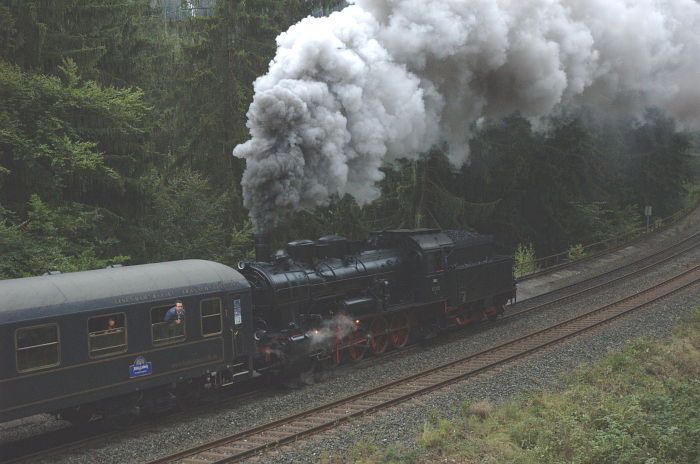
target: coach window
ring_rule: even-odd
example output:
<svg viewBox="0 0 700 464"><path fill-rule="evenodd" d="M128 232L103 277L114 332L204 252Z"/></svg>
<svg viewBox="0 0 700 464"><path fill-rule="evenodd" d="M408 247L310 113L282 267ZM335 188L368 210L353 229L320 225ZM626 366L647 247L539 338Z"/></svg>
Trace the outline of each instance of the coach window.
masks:
<svg viewBox="0 0 700 464"><path fill-rule="evenodd" d="M205 336L213 335L221 333L222 329L222 322L221 318L222 310L222 306L221 299L217 298L213 299L209 299L200 301L202 335Z"/></svg>
<svg viewBox="0 0 700 464"><path fill-rule="evenodd" d="M88 319L88 338L89 352L91 357L96 357L119 353L127 351L127 342L126 315L123 313L119 313L93 317Z"/></svg>
<svg viewBox="0 0 700 464"><path fill-rule="evenodd" d="M152 338L154 344L173 343L184 340L186 333L186 317L172 319L171 321L166 321L165 316L169 309L176 304L173 302L172 304L154 307L151 310ZM188 307L184 308L186 314Z"/></svg>
<svg viewBox="0 0 700 464"><path fill-rule="evenodd" d="M57 324L48 324L44 325L17 329L15 332L15 340L17 371L24 372L42 369L57 366L60 362L60 348L59 329Z"/></svg>

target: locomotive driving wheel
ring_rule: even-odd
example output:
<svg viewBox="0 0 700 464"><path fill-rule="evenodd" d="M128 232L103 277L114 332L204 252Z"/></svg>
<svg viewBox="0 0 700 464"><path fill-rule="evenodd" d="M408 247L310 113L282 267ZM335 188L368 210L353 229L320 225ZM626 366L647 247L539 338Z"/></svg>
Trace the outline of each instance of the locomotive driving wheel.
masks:
<svg viewBox="0 0 700 464"><path fill-rule="evenodd" d="M397 348L402 348L407 344L410 332L410 323L407 315L403 313L400 313L393 316L390 327L390 340L393 346Z"/></svg>
<svg viewBox="0 0 700 464"><path fill-rule="evenodd" d="M383 316L379 316L374 318L369 330L370 336L369 344L373 354L381 354L385 352L389 344L389 332L388 328L389 326L387 320Z"/></svg>
<svg viewBox="0 0 700 464"><path fill-rule="evenodd" d="M363 359L366 353L368 347L367 342L367 337L363 330L357 329L351 331L346 338L346 351L348 359L352 362L357 362Z"/></svg>

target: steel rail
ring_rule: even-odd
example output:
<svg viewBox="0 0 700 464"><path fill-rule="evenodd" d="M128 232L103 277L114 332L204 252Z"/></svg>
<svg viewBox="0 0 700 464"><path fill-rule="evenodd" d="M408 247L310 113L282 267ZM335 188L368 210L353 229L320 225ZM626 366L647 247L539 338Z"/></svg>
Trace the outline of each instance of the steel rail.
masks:
<svg viewBox="0 0 700 464"><path fill-rule="evenodd" d="M131 435L150 431L154 425L161 425L165 421L170 422L193 412L192 408L184 410L175 410L163 416L148 417L125 430L111 428L101 420L91 422L77 426L72 426L35 436L24 438L14 442L6 443L0 446L0 464L12 464L24 462L32 462L42 458L46 458L97 444L126 434ZM239 392L221 401L213 402L208 401L200 405L205 408L219 408L233 402L238 403L242 400L259 397L267 391L263 390ZM42 449L36 450L37 441L46 440L46 435L56 435L59 434L77 434L80 438ZM31 447L32 451L25 454L19 453L23 446ZM55 437L49 439L55 440Z"/></svg>
<svg viewBox="0 0 700 464"><path fill-rule="evenodd" d="M394 381L382 386L263 425L153 461L149 464L159 464L177 462L184 464L219 464L235 462L266 450L337 426L353 418L387 408L507 363L524 357L593 329L668 296L693 286L700 282L700 265L697 265L650 288L588 312L584 314L467 357Z"/></svg>

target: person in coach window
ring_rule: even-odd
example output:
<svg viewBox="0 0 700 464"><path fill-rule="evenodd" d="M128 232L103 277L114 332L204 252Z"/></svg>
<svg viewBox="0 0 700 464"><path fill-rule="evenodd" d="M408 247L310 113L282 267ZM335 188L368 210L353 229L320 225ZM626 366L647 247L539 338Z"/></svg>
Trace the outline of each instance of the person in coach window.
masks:
<svg viewBox="0 0 700 464"><path fill-rule="evenodd" d="M169 323L168 328L168 338L178 337L185 334L184 333L185 311L184 306L181 300L177 300L174 307L172 307L165 313L163 321Z"/></svg>
<svg viewBox="0 0 700 464"><path fill-rule="evenodd" d="M165 314L164 318L164 322L173 322L176 324L181 324L184 320L185 312L183 304L181 300L177 300L175 303L175 306L171 307Z"/></svg>

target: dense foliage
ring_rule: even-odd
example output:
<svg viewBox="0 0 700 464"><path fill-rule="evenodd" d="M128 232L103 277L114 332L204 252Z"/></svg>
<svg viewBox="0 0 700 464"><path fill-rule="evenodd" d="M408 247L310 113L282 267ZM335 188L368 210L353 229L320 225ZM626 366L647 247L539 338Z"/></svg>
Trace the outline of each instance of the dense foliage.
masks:
<svg viewBox="0 0 700 464"><path fill-rule="evenodd" d="M250 252L250 225L242 202L239 181L245 164L231 156L232 147L248 138L244 117L252 97L252 83L274 55L276 35L307 14L326 14L343 0L276 0L180 2L176 0L103 0L48 2L37 0L0 0L0 278L33 275L50 269L69 270L98 267L117 262L135 263L196 257L233 263ZM652 111L644 125L599 123L588 114L562 116L545 132L533 132L528 122L516 114L504 121L486 123L472 146L472 164L456 171L438 149L419 160L386 167L382 199L361 210L351 198L335 198L330 207L296 213L273 234L278 245L291 238L314 237L333 232L359 238L374 229L393 227L463 227L493 233L509 248L528 242L538 254L564 250L575 244L600 240L639 225L644 204L654 205L656 217L669 215L683 206L696 169L693 138L675 130L673 121Z"/></svg>

